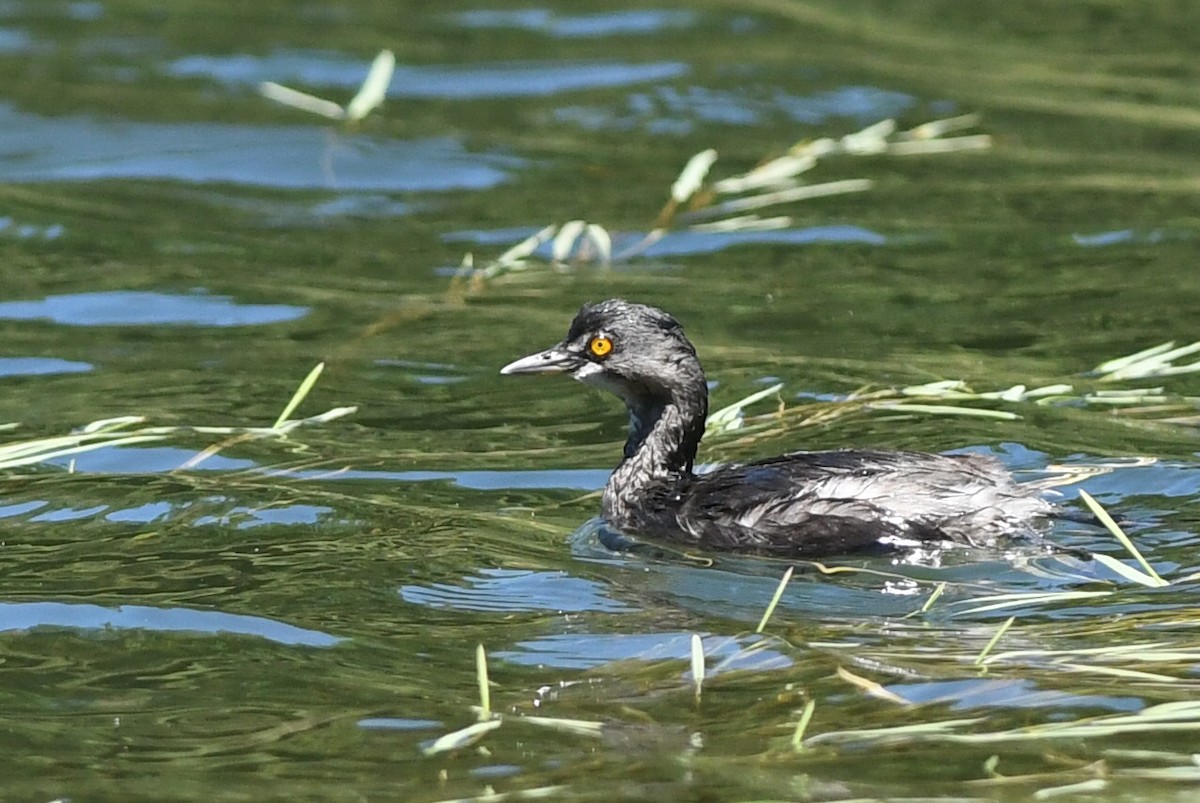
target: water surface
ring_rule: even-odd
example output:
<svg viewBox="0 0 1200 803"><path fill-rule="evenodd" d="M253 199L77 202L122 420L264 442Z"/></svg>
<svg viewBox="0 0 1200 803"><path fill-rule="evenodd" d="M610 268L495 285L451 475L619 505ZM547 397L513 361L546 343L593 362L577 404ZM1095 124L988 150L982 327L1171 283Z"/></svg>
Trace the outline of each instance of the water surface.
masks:
<svg viewBox="0 0 1200 803"><path fill-rule="evenodd" d="M1195 134L1199 18L1189 9L984 3L759 2L668 7L368 3L215 5L182 1L166 12L141 3L0 2L0 272L0 460L0 691L0 770L12 800L462 799L535 790L559 800L1027 799L1039 790L1089 781L1105 799L1189 799L1195 782L1188 730L975 743L960 737L1141 712L1197 698L1194 611L1198 543L1195 375L1103 384L1087 373L1105 359L1200 333ZM581 302L618 295L666 306L684 323L703 357L717 408L780 381L785 389L749 412L768 415L705 443L702 461L744 460L792 449L865 446L990 452L1028 481L1075 473L1058 491L1075 507L1082 487L1119 515L1150 565L1176 584L1146 589L1079 555L1018 543L1001 554L957 551L800 564L763 634L754 631L787 563L757 558L606 548L593 521L626 424L618 402L565 380L498 377L498 366L558 340ZM769 230L671 230L646 248L680 167L698 150L716 148L715 180L742 173L804 141L843 136L890 115L903 127L973 111L990 150L925 156L844 156L823 160L804 180L870 179L870 191L786 204ZM1020 416L1010 420L827 406L858 392L951 379L981 390L1072 384L1067 399L970 403ZM478 267L545 226L577 219L602 225L628 257L606 267L542 247L516 269L482 283L459 276L466 251ZM382 47L400 62L381 109L346 126L263 100L255 85L272 80L345 104ZM491 706L506 719L477 745L426 756L437 737L477 721L476 644L490 656ZM1134 562L1104 531L1067 521L1048 531L1054 544ZM318 361L326 370L290 420L354 405L353 415L271 431L301 380ZM950 733L823 743L822 734L969 719ZM1084 391L1162 387L1165 399L1127 405L1082 403ZM698 701L689 661L698 636L709 675ZM811 746L797 754L790 740L809 700ZM535 722L527 715L602 723L598 731ZM989 596L1033 594L1013 607L989 607Z"/></svg>

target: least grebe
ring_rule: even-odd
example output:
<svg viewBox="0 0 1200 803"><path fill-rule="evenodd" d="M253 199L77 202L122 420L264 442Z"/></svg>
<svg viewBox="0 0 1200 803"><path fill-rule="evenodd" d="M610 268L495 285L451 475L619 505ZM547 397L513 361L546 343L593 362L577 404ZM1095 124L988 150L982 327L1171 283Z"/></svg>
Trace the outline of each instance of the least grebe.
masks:
<svg viewBox="0 0 1200 803"><path fill-rule="evenodd" d="M1018 483L997 461L985 455L851 449L819 452L794 452L748 464L726 465L706 473L694 473L693 464L705 426L708 403L707 382L693 346L671 314L650 306L614 299L582 306L561 343L503 367L501 374L569 373L576 379L620 396L628 408L630 424L622 461L609 478L603 492L602 517L619 531L697 547L811 558L862 551L897 550L945 541L992 548L1012 536L1032 536L1044 518L1067 513L1039 496L1039 489Z"/></svg>

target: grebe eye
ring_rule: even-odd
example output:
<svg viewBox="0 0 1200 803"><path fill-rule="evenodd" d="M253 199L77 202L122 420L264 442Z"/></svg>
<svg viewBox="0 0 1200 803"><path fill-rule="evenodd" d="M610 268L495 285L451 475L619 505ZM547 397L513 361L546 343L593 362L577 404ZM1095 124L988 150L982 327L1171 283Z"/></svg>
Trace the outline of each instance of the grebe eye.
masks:
<svg viewBox="0 0 1200 803"><path fill-rule="evenodd" d="M613 348L613 343L608 337L602 336L595 336L588 342L588 349L591 354L597 357L602 358L610 354Z"/></svg>

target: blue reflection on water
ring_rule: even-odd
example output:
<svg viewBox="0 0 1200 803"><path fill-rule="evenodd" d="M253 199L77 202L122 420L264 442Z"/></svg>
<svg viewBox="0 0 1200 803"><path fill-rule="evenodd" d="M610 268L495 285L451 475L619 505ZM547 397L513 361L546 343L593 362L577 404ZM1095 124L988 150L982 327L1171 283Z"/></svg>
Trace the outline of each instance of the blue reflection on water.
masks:
<svg viewBox="0 0 1200 803"><path fill-rule="evenodd" d="M434 191L489 188L506 180L510 171L525 163L511 156L468 153L459 141L448 137L407 140L338 136L320 127L308 125L259 127L216 123L162 123L112 122L81 116L42 117L16 110L11 104L0 104L0 180L21 182L88 181L107 179L165 179L199 183L218 182L277 188L394 191Z"/></svg>
<svg viewBox="0 0 1200 803"><path fill-rule="evenodd" d="M45 375L72 373L81 373L91 371L94 367L88 363L48 357L0 357L0 376L22 376Z"/></svg>
<svg viewBox="0 0 1200 803"><path fill-rule="evenodd" d="M73 460L75 473L134 474L147 474L166 473L177 470L197 456L196 450L165 446L151 447L104 447L49 461L53 464L64 465ZM234 471L253 468L257 464L253 460L235 458L217 453L190 467L188 471Z"/></svg>
<svg viewBox="0 0 1200 803"><path fill-rule="evenodd" d="M0 54L8 54L29 53L41 49L25 31L11 28L0 28Z"/></svg>
<svg viewBox="0 0 1200 803"><path fill-rule="evenodd" d="M590 130L629 130L640 128L660 133L680 135L689 133L697 122L744 126L760 124L766 120L779 117L803 124L818 125L836 118L847 118L864 123L895 116L912 107L916 100L912 95L875 87L850 85L806 95L795 95L776 88L713 89L697 86L682 88L663 86L648 92L631 93L625 100L623 108L604 105L577 105L560 107L555 113L556 120L573 123Z"/></svg>
<svg viewBox="0 0 1200 803"><path fill-rule="evenodd" d="M66 507L49 510L27 519L31 522L42 523L68 521L90 518L108 509L108 505L97 505L85 508Z"/></svg>
<svg viewBox="0 0 1200 803"><path fill-rule="evenodd" d="M244 304L224 296L212 296L196 293L184 295L145 291L107 291L49 296L41 300L0 302L0 319L17 320L45 320L71 326L130 325L141 326L164 325L183 325L225 327L268 324L299 319L308 313L308 308L278 304Z"/></svg>
<svg viewBox="0 0 1200 803"><path fill-rule="evenodd" d="M526 489L563 489L593 491L604 487L611 469L559 469L502 471L498 470L390 471L351 469L331 473L323 470L292 470L269 467L272 476L305 480L337 481L362 480L385 482L449 482L459 487L480 490ZM176 470L197 456L195 450L169 446L117 446L99 448L72 456L50 460L52 464L63 465L74 459L76 473L114 473L129 474L164 473ZM208 457L187 470L234 471L254 468L257 464L251 460L218 454Z"/></svg>
<svg viewBox="0 0 1200 803"><path fill-rule="evenodd" d="M1071 234L1075 244L1086 247L1099 247L1122 244L1157 244L1168 239L1183 239L1189 235L1182 233L1169 233L1160 229L1143 231L1128 229L1092 233L1088 234L1080 233Z"/></svg>
<svg viewBox="0 0 1200 803"><path fill-rule="evenodd" d="M571 576L561 571L539 571L496 569L482 569L478 575L464 578L465 586L442 583L402 586L398 592L405 602L433 608L449 608L458 610L527 612L536 611L575 612L593 611L610 612L629 610L629 606L608 597L604 586L593 581Z"/></svg>
<svg viewBox="0 0 1200 803"><path fill-rule="evenodd" d="M16 503L5 505L0 505L0 518L6 518L20 516L43 508L48 506L50 502L43 500L31 500L31 501Z"/></svg>
<svg viewBox="0 0 1200 803"><path fill-rule="evenodd" d="M104 8L103 4L97 0L77 0L73 2L66 3L66 9L67 15L73 19L83 21L91 21L99 19L104 16Z"/></svg>
<svg viewBox="0 0 1200 803"><path fill-rule="evenodd" d="M396 730L402 731L435 729L444 727L444 723L439 720L416 719L385 717L360 719L357 724L360 728L369 729Z"/></svg>
<svg viewBox="0 0 1200 803"><path fill-rule="evenodd" d="M395 200L384 195L372 194L348 194L339 196L312 205L308 211L315 218L343 217L364 218L380 218L397 217L409 214L414 210L415 205Z"/></svg>
<svg viewBox="0 0 1200 803"><path fill-rule="evenodd" d="M684 62L664 61L637 64L607 60L603 61L523 61L462 65L397 65L388 93L388 97L469 99L540 96L585 89L620 86L671 79L687 74L690 67ZM263 80L314 87L336 87L348 90L357 89L366 76L368 63L327 52L301 51L278 51L268 56L188 56L167 64L167 73L179 77L206 77L231 86L255 86Z"/></svg>
<svg viewBox="0 0 1200 803"><path fill-rule="evenodd" d="M43 225L27 223L19 223L9 216L0 216L0 236L13 237L24 240L42 240L51 241L59 239L65 232L65 227L60 224Z"/></svg>
<svg viewBox="0 0 1200 803"><path fill-rule="evenodd" d="M663 633L611 634L594 633L553 635L531 641L519 642L514 650L495 652L495 657L520 665L547 666L565 669L589 669L612 662L633 660L651 662L690 659L692 633L669 632ZM709 674L748 669L759 671L785 668L792 665L792 659L771 647L772 641L765 637L750 635L741 637L708 636L702 638Z"/></svg>
<svg viewBox="0 0 1200 803"><path fill-rule="evenodd" d="M1079 694L1051 689L1040 689L1032 680L1019 678L993 679L979 678L890 684L886 688L911 703L919 704L947 702L956 710L993 707L1022 708L1054 707L1077 708L1087 707L1132 712L1141 710L1146 705L1137 697Z"/></svg>
<svg viewBox="0 0 1200 803"><path fill-rule="evenodd" d="M638 252L638 256L650 258L711 253L732 247L755 244L779 244L802 245L821 243L849 243L882 246L889 242L888 237L872 230L852 225L835 224L811 227L725 232L685 230L670 233ZM536 233L539 229L532 227L513 227L493 231L481 230L461 230L444 234L442 239L447 242L469 242L498 246L516 243ZM627 233L613 233L613 251L618 254L642 241L646 234ZM537 256L548 261L552 258L552 244L547 243L534 252Z"/></svg>
<svg viewBox="0 0 1200 803"><path fill-rule="evenodd" d="M689 11L654 9L631 9L591 14L560 14L548 9L528 8L512 10L478 9L465 11L453 16L454 20L467 27L478 28L520 28L543 33L560 38L576 38L597 37L627 34L652 34L668 28L682 28L694 24L697 15Z"/></svg>
<svg viewBox="0 0 1200 803"><path fill-rule="evenodd" d="M333 509L319 505L299 504L263 506L240 505L221 497L207 497L194 502L178 502L158 501L122 508L105 503L81 508L70 506L58 508L48 507L48 503L39 501L0 507L0 518L10 518L36 512L25 519L28 523L40 524L96 518L104 513L103 519L110 522L143 524L165 521L183 514L191 515L194 510L206 511L203 515L188 519L191 525L200 527L214 525L243 529L266 525L312 525L328 518L334 513Z"/></svg>
<svg viewBox="0 0 1200 803"><path fill-rule="evenodd" d="M156 631L249 635L288 645L328 647L339 643L342 639L317 631L305 629L260 617L181 608L159 608L135 605L127 605L109 608L91 604L75 604L51 602L0 603L0 632L28 630L41 627L60 627L90 630L101 629L140 629Z"/></svg>

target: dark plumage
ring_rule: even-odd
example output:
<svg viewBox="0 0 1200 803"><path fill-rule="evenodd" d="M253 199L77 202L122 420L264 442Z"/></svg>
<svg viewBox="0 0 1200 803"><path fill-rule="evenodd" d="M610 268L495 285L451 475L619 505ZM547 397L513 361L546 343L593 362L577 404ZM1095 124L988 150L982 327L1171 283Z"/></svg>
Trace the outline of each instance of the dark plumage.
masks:
<svg viewBox="0 0 1200 803"><path fill-rule="evenodd" d="M500 373L569 373L578 380L611 391L625 401L631 420L623 458L605 486L602 505L604 520L622 532L707 548L811 558L867 550L891 550L942 541L992 547L1008 536L1033 534L1040 519L1060 512L1032 487L1018 484L998 462L986 456L867 450L796 452L748 464L729 465L698 475L692 468L707 416L707 382L693 347L674 318L660 309L616 299L584 306L572 322L566 338L557 345L509 364Z"/></svg>

